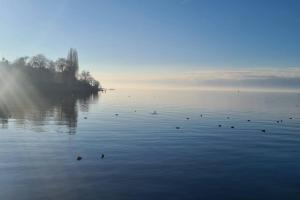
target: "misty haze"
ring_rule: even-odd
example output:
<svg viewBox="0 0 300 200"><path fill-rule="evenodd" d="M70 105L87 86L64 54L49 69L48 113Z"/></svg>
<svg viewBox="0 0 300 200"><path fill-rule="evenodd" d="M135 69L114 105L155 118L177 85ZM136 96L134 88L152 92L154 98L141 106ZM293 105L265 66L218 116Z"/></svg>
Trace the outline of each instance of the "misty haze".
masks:
<svg viewBox="0 0 300 200"><path fill-rule="evenodd" d="M0 0L0 185L0 200L36 200L45 199L84 200L113 199L130 200L151 199L206 200L247 199L251 200L280 199L300 200L300 59L300 2L292 0L261 1L155 0L129 1L109 0L44 0Z"/></svg>

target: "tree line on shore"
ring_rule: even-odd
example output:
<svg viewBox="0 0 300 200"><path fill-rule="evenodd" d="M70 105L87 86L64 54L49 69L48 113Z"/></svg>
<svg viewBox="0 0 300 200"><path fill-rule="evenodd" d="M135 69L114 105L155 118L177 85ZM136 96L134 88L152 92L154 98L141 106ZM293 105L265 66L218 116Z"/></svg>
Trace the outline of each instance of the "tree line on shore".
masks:
<svg viewBox="0 0 300 200"><path fill-rule="evenodd" d="M98 92L101 88L99 81L95 80L92 76L89 71L82 71L78 73L79 69L78 56L77 50L70 48L67 58L59 58L54 61L41 54L35 56L29 57L27 56L18 58L11 62L4 58L0 62L0 74L2 71L2 74L0 82L5 82L8 77L13 74L17 74L24 79L29 80L32 85L42 90L61 91L84 92Z"/></svg>

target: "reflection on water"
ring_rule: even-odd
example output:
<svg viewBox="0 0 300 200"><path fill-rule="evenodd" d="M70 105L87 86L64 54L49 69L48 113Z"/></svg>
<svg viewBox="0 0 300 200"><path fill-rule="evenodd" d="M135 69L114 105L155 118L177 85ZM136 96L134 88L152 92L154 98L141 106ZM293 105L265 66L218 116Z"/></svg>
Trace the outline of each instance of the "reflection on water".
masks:
<svg viewBox="0 0 300 200"><path fill-rule="evenodd" d="M0 199L19 200L59 199L70 200L95 199L122 199L126 200L179 199L207 199L211 200L226 199L277 199L300 199L299 187L300 183L300 106L300 95L293 93L206 92L186 91L117 91L101 94L101 99L97 96L50 95L52 97L33 95L21 98L0 97L2 126L0 133ZM106 155L102 160L101 154ZM80 161L75 158L82 157Z"/></svg>
<svg viewBox="0 0 300 200"><path fill-rule="evenodd" d="M62 126L66 126L68 134L75 134L76 132L78 113L78 108L82 112L89 112L89 105L98 101L99 95L97 94L82 94L78 95L70 94L49 94L47 95L40 95L30 99L30 100L20 102L19 99L11 98L11 96L2 96L0 103L0 124L1 128L6 129L11 125L15 127L24 128L31 128L31 130L41 131L42 127L50 123L55 123L52 125Z"/></svg>

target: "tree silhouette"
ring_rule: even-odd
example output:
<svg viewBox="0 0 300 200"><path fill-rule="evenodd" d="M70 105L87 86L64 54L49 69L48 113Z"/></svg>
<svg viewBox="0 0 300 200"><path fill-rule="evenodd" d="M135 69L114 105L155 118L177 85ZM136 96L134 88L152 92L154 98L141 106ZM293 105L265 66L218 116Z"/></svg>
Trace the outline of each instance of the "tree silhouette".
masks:
<svg viewBox="0 0 300 200"><path fill-rule="evenodd" d="M56 71L58 72L62 72L66 70L67 64L67 60L64 58L59 58L55 61Z"/></svg>
<svg viewBox="0 0 300 200"><path fill-rule="evenodd" d="M35 56L34 56L30 59L29 63L32 67L41 69L43 68L47 68L49 61L44 55L40 54L39 54Z"/></svg>
<svg viewBox="0 0 300 200"><path fill-rule="evenodd" d="M78 92L98 92L101 88L99 89L100 83L94 79L88 71L84 71L78 75L79 66L78 59L78 54L76 49L71 48L68 53L67 58L59 58L55 61L50 60L45 55L39 54L30 58L28 57L23 57L17 58L14 62L10 62L4 58L0 62L0 73L13 75L14 73L19 75L23 75L23 79L27 79L29 81L37 88L43 91L60 91L67 92L65 91ZM25 83L20 83L22 87L26 87ZM3 81L5 81L5 75Z"/></svg>
<svg viewBox="0 0 300 200"><path fill-rule="evenodd" d="M78 54L76 49L71 48L69 51L67 58L67 66L65 76L66 79L68 84L70 85L74 84L74 83L76 79L79 67L78 60Z"/></svg>

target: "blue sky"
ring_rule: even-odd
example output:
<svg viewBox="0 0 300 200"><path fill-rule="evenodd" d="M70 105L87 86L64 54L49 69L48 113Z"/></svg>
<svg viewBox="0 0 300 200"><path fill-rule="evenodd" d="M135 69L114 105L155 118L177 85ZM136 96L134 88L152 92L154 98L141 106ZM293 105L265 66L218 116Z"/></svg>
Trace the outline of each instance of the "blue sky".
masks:
<svg viewBox="0 0 300 200"><path fill-rule="evenodd" d="M195 0L169 0L159 1L153 0L143 1L115 0L105 1L97 0L93 1L59 0L44 1L34 0L0 0L0 55L12 59L20 56L41 53L53 59L64 56L70 47L78 48L81 67L97 73L134 72L162 71L180 72L184 71L233 69L242 70L267 68L274 69L299 68L300 64L300 1L287 0L283 1L230 0L222 1L211 0L207 1Z"/></svg>

